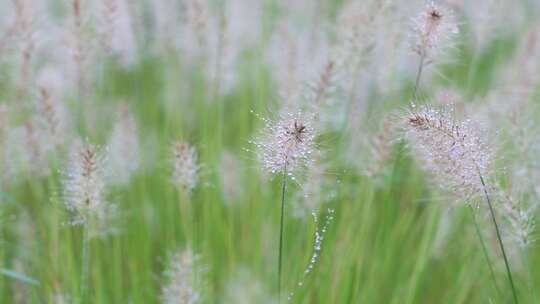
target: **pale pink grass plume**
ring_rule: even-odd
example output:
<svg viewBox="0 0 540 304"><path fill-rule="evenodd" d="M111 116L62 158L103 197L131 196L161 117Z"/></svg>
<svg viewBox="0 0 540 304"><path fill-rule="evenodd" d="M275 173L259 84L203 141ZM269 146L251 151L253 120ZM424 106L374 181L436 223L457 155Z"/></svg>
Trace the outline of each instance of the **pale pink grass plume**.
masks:
<svg viewBox="0 0 540 304"><path fill-rule="evenodd" d="M259 136L256 140L252 142L256 147L259 160L264 170L272 174L285 171L291 175L297 170L309 166L313 160L313 154L316 149L315 139L316 135L315 130L312 124L313 117L310 113L294 112L284 112L275 120L263 119L265 125Z"/></svg>
<svg viewBox="0 0 540 304"><path fill-rule="evenodd" d="M412 51L426 60L426 64L432 62L436 59L440 58L448 49L454 45L456 36L460 32L457 25L452 11L443 6L435 4L434 2L429 2L421 12L416 17L412 19L411 42Z"/></svg>
<svg viewBox="0 0 540 304"><path fill-rule="evenodd" d="M189 249L184 250L184 251L176 253L170 258L169 264L163 274L165 281L161 289L161 303L168 304L176 304L180 303L185 304L191 304L200 303L202 297L197 278L201 275L200 271L196 269L196 260L199 258Z"/></svg>
<svg viewBox="0 0 540 304"><path fill-rule="evenodd" d="M106 169L105 156L100 148L88 142L79 141L73 145L65 168L62 172L63 182L62 180L63 188L62 197L68 210L72 213L71 224L86 224L94 220L98 221L107 216L108 206L106 199L106 190L105 175Z"/></svg>
<svg viewBox="0 0 540 304"><path fill-rule="evenodd" d="M196 148L187 143L178 141L172 144L171 150L172 154L173 170L173 182L180 190L190 193L195 188L198 182L200 167L198 163L198 156Z"/></svg>
<svg viewBox="0 0 540 304"><path fill-rule="evenodd" d="M485 136L479 132L478 126L472 120L465 120L461 121L455 117L452 107L446 107L438 109L425 106L417 106L410 111L406 118L406 134L412 144L412 148L419 160L420 165L435 177L443 189L449 190L460 195L466 199L484 192L484 188L481 183L480 176L486 179L492 175L493 152L486 142Z"/></svg>

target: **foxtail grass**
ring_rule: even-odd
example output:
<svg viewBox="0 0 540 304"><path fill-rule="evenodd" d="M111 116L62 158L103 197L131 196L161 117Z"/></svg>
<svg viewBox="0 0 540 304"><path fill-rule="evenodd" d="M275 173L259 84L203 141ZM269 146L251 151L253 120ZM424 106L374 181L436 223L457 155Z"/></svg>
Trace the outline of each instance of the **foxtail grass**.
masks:
<svg viewBox="0 0 540 304"><path fill-rule="evenodd" d="M484 142L484 138L478 131L478 127L470 120L459 122L454 116L453 109L449 108L436 109L428 107L421 107L408 115L407 132L411 140L424 168L435 177L442 187L466 198L471 197L484 196L495 231L500 249L503 255L506 271L514 302L519 303L506 251L502 239L500 230L486 184L483 172L488 172L492 170L493 154L490 147Z"/></svg>

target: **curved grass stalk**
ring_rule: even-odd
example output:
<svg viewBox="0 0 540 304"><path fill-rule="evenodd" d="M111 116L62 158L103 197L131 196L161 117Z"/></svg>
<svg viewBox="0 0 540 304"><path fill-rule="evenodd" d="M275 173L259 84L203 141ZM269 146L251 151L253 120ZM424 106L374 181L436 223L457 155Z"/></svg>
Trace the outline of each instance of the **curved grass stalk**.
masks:
<svg viewBox="0 0 540 304"><path fill-rule="evenodd" d="M488 265L488 266L490 273L491 278L493 282L498 295L502 298L502 294L497 282L494 272L491 260L489 257L483 236L482 236L476 216L474 213L474 211L473 207L469 204L467 205L469 206L475 227L475 231L480 242L484 257Z"/></svg>
<svg viewBox="0 0 540 304"><path fill-rule="evenodd" d="M485 197L489 208L491 218L496 232L497 238L500 248L502 252L506 270L508 279L511 287L514 303L519 304L517 294L511 272L506 252L505 248L503 244L498 223L496 219L493 207L482 174L478 173L484 192Z"/></svg>
<svg viewBox="0 0 540 304"><path fill-rule="evenodd" d="M426 168L441 178L441 185L463 192L483 193L485 197L496 233L499 246L503 254L506 270L513 296L514 303L518 303L517 294L512 276L508 259L490 197L484 179L481 168L486 168L490 166L492 157L488 148L483 143L479 134L475 134L475 129L467 123L458 123L446 112L435 111L426 108L418 112L413 112L408 121L417 139L422 145L418 152L424 158ZM480 185L477 184L480 179Z"/></svg>

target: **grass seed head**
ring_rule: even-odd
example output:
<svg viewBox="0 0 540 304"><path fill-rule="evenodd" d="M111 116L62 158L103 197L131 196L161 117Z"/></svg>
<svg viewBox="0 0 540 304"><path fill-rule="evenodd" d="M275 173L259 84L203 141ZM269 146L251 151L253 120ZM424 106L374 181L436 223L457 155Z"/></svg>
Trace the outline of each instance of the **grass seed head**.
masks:
<svg viewBox="0 0 540 304"><path fill-rule="evenodd" d="M258 156L263 168L267 171L273 174L285 171L292 175L296 169L308 166L313 160L313 153L315 150L315 131L312 125L312 117L308 114L298 112L283 114L275 121L265 119L265 126L261 134L253 143L257 148Z"/></svg>
<svg viewBox="0 0 540 304"><path fill-rule="evenodd" d="M191 192L196 186L198 182L199 166L197 152L196 148L189 145L189 144L182 142L175 142L172 146L173 168L173 181L177 187L184 191Z"/></svg>
<svg viewBox="0 0 540 304"><path fill-rule="evenodd" d="M454 116L451 108L436 109L427 107L421 107L410 112L406 118L406 133L413 145L413 149L425 169L436 177L442 187L462 195L466 198L472 195L480 193L483 189L480 179L480 174L485 178L490 173L493 157L493 153L484 141L484 137L479 133L476 125L471 120L457 121Z"/></svg>
<svg viewBox="0 0 540 304"><path fill-rule="evenodd" d="M106 208L105 195L105 191L106 185L104 181L105 163L103 155L98 147L88 142L76 143L71 152L66 168L63 172L63 194L65 203L68 210L72 212L75 218L72 222L74 224L83 224L87 222L90 217L99 217L103 215L102 211Z"/></svg>
<svg viewBox="0 0 540 304"><path fill-rule="evenodd" d="M452 12L444 7L437 5L433 2L429 2L426 6L416 17L412 19L412 29L411 34L413 52L424 58L428 62L432 61L452 45L456 36L460 32L455 20L455 18Z"/></svg>
<svg viewBox="0 0 540 304"><path fill-rule="evenodd" d="M165 270L164 275L166 281L161 290L161 302L165 304L175 304L179 303L186 304L190 304L199 303L201 298L200 294L197 290L196 278L195 261L198 258L189 249L172 256L169 267Z"/></svg>
<svg viewBox="0 0 540 304"><path fill-rule="evenodd" d="M499 210L503 219L503 234L507 240L518 246L518 248L526 248L532 245L536 240L535 232L536 228L535 213L536 215L538 204L533 204L527 205L521 202L516 201L511 197L505 196L502 204L499 204Z"/></svg>

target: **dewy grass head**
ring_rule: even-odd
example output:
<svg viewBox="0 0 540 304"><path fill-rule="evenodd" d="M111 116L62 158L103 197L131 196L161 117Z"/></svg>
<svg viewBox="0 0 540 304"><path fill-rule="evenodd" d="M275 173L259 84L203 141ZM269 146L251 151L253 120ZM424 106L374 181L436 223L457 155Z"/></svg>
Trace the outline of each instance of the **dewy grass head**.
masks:
<svg viewBox="0 0 540 304"><path fill-rule="evenodd" d="M299 112L289 113L282 114L275 120L264 119L265 126L258 138L252 142L257 147L257 155L264 170L273 174L285 171L292 176L295 171L310 164L313 159L313 153L315 149L315 131L312 125L312 116Z"/></svg>
<svg viewBox="0 0 540 304"><path fill-rule="evenodd" d="M459 29L452 11L442 6L437 5L433 2L429 2L426 6L417 16L412 19L411 39L411 50L428 61L433 61L438 56L452 46L455 38L459 32Z"/></svg>

